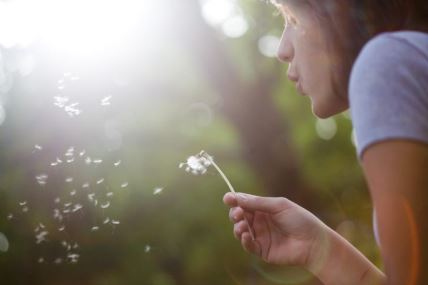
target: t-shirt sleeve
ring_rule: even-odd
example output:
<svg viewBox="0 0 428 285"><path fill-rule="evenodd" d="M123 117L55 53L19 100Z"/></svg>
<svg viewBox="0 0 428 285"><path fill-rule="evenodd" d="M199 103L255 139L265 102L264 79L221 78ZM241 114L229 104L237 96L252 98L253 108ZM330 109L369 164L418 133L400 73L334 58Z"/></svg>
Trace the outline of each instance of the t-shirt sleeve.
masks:
<svg viewBox="0 0 428 285"><path fill-rule="evenodd" d="M403 38L395 37L390 34L383 34L369 41L363 49L355 62L351 75L349 89L349 96L351 113L355 134L355 140L358 156L361 160L364 151L371 145L377 142L393 139L403 139L414 140L428 144L428 49L424 51Z"/></svg>

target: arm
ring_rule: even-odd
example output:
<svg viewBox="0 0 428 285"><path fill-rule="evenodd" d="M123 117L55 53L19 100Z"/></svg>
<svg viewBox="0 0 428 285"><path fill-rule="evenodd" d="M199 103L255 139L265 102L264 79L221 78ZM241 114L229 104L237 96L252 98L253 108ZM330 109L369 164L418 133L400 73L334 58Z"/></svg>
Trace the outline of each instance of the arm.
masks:
<svg viewBox="0 0 428 285"><path fill-rule="evenodd" d="M328 227L322 241L318 241L314 244L317 248L313 250L312 255L308 261L306 268L318 278L324 285L380 285L385 284L386 279L383 273L374 265L360 252L351 244L337 233Z"/></svg>
<svg viewBox="0 0 428 285"><path fill-rule="evenodd" d="M428 215L428 145L407 140L389 140L370 146L363 154L362 163L365 174L367 178L372 198L376 210L381 247L381 251L385 266L388 282L386 283L395 285L404 284L413 285L428 284L428 272L422 268L428 264L428 223L426 219Z"/></svg>

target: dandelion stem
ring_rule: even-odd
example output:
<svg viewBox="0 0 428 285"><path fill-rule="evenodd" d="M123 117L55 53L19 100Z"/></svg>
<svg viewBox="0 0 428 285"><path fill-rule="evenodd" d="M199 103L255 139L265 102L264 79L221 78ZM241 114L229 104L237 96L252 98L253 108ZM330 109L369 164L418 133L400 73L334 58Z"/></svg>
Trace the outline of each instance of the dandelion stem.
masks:
<svg viewBox="0 0 428 285"><path fill-rule="evenodd" d="M203 152L202 155L210 161L215 168L219 173L228 186L231 192L233 192L236 198L236 192L233 187L229 180L222 170L220 168L209 155L205 152ZM253 241L255 240L255 236L252 228L246 216L244 214L244 218L248 227L250 235ZM238 203L238 199L235 200L237 200Z"/></svg>

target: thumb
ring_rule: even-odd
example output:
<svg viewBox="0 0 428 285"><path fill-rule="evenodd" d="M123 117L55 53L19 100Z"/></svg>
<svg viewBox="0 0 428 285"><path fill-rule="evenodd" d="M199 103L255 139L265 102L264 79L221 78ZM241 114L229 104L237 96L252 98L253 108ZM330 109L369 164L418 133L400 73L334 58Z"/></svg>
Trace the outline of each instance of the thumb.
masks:
<svg viewBox="0 0 428 285"><path fill-rule="evenodd" d="M291 206L292 206L292 202L286 198L280 197L264 197L243 193L237 193L236 198L237 196L237 202L240 207L246 210L251 211L260 211L269 213L273 214L281 211Z"/></svg>

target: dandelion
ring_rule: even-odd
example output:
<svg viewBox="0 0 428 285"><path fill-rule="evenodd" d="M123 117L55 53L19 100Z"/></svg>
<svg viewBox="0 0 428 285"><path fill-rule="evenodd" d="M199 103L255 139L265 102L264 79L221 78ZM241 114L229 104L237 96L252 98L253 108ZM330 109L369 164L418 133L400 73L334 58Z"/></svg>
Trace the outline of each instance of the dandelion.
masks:
<svg viewBox="0 0 428 285"><path fill-rule="evenodd" d="M156 195L160 194L163 190L164 189L160 187L156 187L158 188L155 188L153 194Z"/></svg>
<svg viewBox="0 0 428 285"><path fill-rule="evenodd" d="M100 207L103 209L108 208L110 206L110 202L106 202L105 204L101 204Z"/></svg>
<svg viewBox="0 0 428 285"><path fill-rule="evenodd" d="M179 168L186 166L185 171L196 175L199 174L204 174L209 166L213 165L223 179L227 185L230 191L236 195L236 193L232 185L229 180L224 173L220 168L214 161L213 157L206 152L202 150L199 154L189 157L185 163L180 163ZM252 229L246 217L244 217L251 236L252 240L256 240Z"/></svg>
<svg viewBox="0 0 428 285"><path fill-rule="evenodd" d="M100 184L104 182L104 180L106 179L103 178L99 179L96 183L96 184Z"/></svg>
<svg viewBox="0 0 428 285"><path fill-rule="evenodd" d="M121 164L121 160L118 160L118 161L114 163L115 168L116 167L120 165Z"/></svg>
<svg viewBox="0 0 428 285"><path fill-rule="evenodd" d="M125 183L122 183L120 187L122 188L126 188L129 184L128 182L123 182Z"/></svg>
<svg viewBox="0 0 428 285"><path fill-rule="evenodd" d="M95 231L99 230L99 226L93 226L91 229L91 231Z"/></svg>

